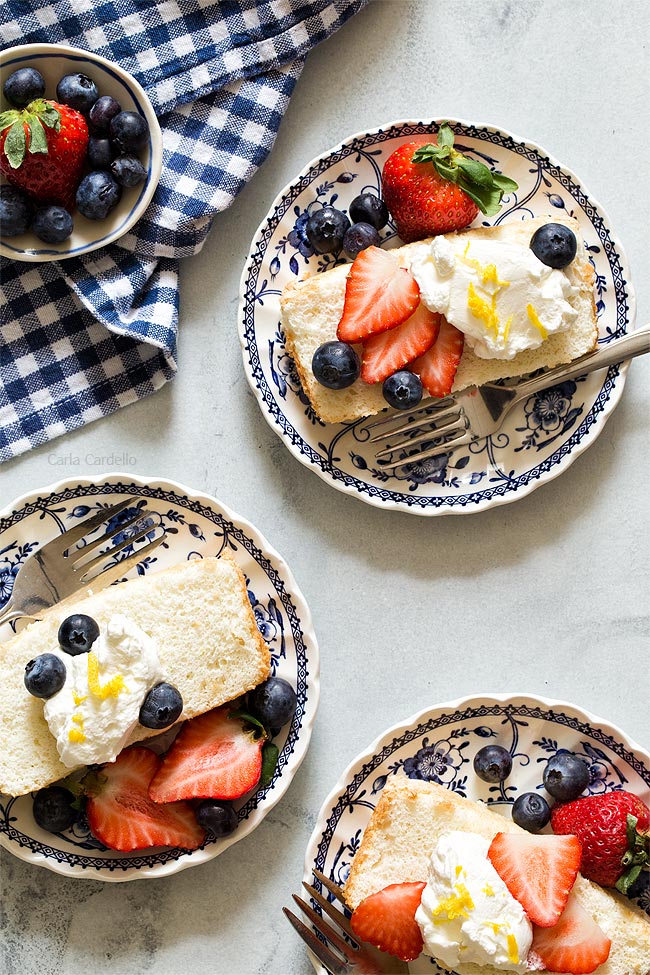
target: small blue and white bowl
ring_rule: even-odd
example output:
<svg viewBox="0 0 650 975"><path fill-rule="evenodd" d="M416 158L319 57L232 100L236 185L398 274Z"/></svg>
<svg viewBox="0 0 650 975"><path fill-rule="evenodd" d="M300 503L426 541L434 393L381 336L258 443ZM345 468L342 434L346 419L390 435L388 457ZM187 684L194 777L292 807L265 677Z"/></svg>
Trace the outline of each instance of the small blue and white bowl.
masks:
<svg viewBox="0 0 650 975"><path fill-rule="evenodd" d="M91 52L56 44L29 44L6 49L0 53L0 97L3 110L10 107L1 92L5 79L16 70L23 67L35 67L43 76L46 83L45 97L56 100L56 86L61 77L67 74L82 72L94 80L101 95L111 95L119 102L123 110L136 111L148 121L150 134L148 143L138 155L147 172L147 179L138 186L124 190L120 202L103 221L88 220L75 210L73 234L61 244L44 244L31 232L13 237L3 237L0 241L0 254L11 259L30 262L57 260L79 256L110 244L124 235L140 219L150 202L159 181L162 165L162 138L159 124L152 105L140 84L128 73L112 62Z"/></svg>

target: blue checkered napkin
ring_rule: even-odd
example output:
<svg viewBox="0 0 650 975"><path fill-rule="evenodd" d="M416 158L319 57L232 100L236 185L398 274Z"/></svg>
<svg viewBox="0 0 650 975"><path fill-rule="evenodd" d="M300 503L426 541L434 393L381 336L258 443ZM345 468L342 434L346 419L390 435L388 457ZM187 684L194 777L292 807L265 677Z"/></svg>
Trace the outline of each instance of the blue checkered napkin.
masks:
<svg viewBox="0 0 650 975"><path fill-rule="evenodd" d="M178 259L198 252L217 213L227 208L268 155L307 53L368 2L362 0L117 0L0 0L0 39L3 47L36 42L63 43L91 50L118 63L140 81L156 110L163 132L163 172L156 194L143 219L116 245L59 263L27 264L0 259L4 303L0 309L0 462L152 393L175 375L178 314Z"/></svg>

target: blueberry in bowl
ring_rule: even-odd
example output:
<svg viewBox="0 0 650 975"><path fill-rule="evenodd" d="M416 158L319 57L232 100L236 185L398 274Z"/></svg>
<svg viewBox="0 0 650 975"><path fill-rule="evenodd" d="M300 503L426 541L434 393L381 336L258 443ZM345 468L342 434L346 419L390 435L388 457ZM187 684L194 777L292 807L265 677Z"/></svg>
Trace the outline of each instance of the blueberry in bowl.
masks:
<svg viewBox="0 0 650 975"><path fill-rule="evenodd" d="M121 114L136 115L142 122L136 122L141 148L135 152L139 165L125 168L119 179L111 173L116 189L104 190L112 201L104 217L87 217L75 205L73 192L70 205L58 200L46 200L35 207L30 199L27 208L20 210L14 199L5 198L7 176L1 175L0 214L3 223L0 255L16 260L33 262L63 259L84 254L114 242L130 230L143 214L150 202L159 180L162 166L162 139L156 114L144 91L135 79L116 64L92 52L56 44L31 44L7 48L0 53L0 112L21 111L34 100L53 102L79 114L87 129L91 151L84 168L85 173L102 170L109 173L111 164L124 151L110 140L110 122ZM56 230L48 220L43 232L43 217L39 218L40 237L32 223L44 203L62 205L70 214L73 225L69 235L64 236L63 222Z"/></svg>

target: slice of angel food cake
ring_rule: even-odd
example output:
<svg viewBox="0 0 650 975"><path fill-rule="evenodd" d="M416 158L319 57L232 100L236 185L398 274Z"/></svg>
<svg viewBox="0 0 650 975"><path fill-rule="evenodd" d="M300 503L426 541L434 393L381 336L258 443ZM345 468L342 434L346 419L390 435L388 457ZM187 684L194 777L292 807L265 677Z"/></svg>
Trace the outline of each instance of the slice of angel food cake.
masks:
<svg viewBox="0 0 650 975"><path fill-rule="evenodd" d="M532 215L530 210L511 211L492 226L474 226L479 212L491 218L501 211L503 197L519 189L515 181L455 148L453 127L444 121L437 128L437 142L404 141L386 158L381 176L381 196L364 191L349 204L349 216L332 205L314 209L304 229L314 251L353 259L284 286L280 299L281 325L304 390L316 414L325 422L352 422L386 408L408 409L418 404L423 395L439 398L460 390L570 362L596 348L597 330L594 291L595 273L577 221L571 216ZM380 246L380 232L391 214L403 245L390 250Z"/></svg>
<svg viewBox="0 0 650 975"><path fill-rule="evenodd" d="M650 920L625 897L586 878L578 871L587 861L587 840L559 829L552 834L530 833L480 802L472 801L435 783L397 775L387 781L355 855L344 890L356 935L410 962L421 955L432 957L441 968L463 975L486 975L498 972L596 973L600 975L646 975L650 970ZM629 801L637 801L639 828L648 829L647 806L630 794ZM580 798L563 806L574 806L595 799L602 805L613 796L629 795L615 792L603 796Z"/></svg>
<svg viewBox="0 0 650 975"><path fill-rule="evenodd" d="M70 826L83 803L93 834L111 849L130 850L165 844L192 849L204 843L206 831L223 836L238 824L231 802L259 785L263 762L278 750L271 740L294 712L297 696L287 680L271 675L270 651L260 633L248 595L245 577L232 555L225 551L221 556L193 560L70 599L51 608L2 645L0 692L0 791L14 797L34 793L33 813L38 826L56 833ZM161 749L135 744L176 729L179 734Z"/></svg>

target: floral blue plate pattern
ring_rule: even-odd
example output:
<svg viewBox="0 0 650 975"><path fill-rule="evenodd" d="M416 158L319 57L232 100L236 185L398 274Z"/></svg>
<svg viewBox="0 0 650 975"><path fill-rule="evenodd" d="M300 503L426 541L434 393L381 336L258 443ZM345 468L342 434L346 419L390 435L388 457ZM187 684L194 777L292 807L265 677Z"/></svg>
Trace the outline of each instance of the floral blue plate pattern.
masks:
<svg viewBox="0 0 650 975"><path fill-rule="evenodd" d="M157 511L167 532L165 542L137 565L138 574L153 573L184 560L217 555L227 549L237 561L247 580L249 596L259 628L271 651L272 672L287 679L297 691L297 709L292 721L275 740L281 752L272 782L235 804L240 822L234 833L223 839L210 839L198 850L191 852L166 847L126 854L109 851L93 837L84 820L63 835L41 831L32 817L30 796L13 799L0 795L0 844L16 856L68 876L117 881L170 875L180 869L210 860L252 831L286 791L306 752L319 698L319 666L318 649L308 608L286 563L252 525L214 499L168 481L115 474L95 479L67 480L16 500L0 514L0 608L8 601L19 566L37 547L101 509L132 495L136 507ZM13 634L9 623L0 627L0 644ZM113 558L119 562L135 550L129 545ZM118 533L110 544L119 545L126 535ZM149 740L151 747L158 741L164 746L165 738Z"/></svg>
<svg viewBox="0 0 650 975"><path fill-rule="evenodd" d="M305 856L305 879L314 882L312 871L315 866L341 886L345 881L363 833L388 779L399 773L412 778L433 781L471 800L481 800L508 818L516 795L541 788L542 770L548 758L561 749L573 751L587 763L590 770L589 795L624 789L635 793L650 805L650 754L628 739L620 729L566 702L552 701L524 694L494 695L465 698L441 704L413 715L402 724L389 729L351 762L322 806ZM479 780L471 766L477 750L491 742L506 746L513 758L513 772L504 783L490 785ZM421 956L408 967L413 974L446 975L429 957ZM638 905L650 913L650 891L647 872L635 898ZM312 958L316 971L324 972Z"/></svg>
<svg viewBox="0 0 650 975"><path fill-rule="evenodd" d="M313 161L278 196L254 237L241 280L240 333L245 373L267 421L298 460L336 488L375 506L426 515L465 513L516 500L562 472L598 436L623 390L625 366L557 386L530 398L514 410L498 434L465 450L389 472L377 461L365 420L342 424L323 424L313 411L301 386L293 362L286 352L279 311L279 296L287 282L328 269L341 260L313 253L304 229L310 213L327 203L346 211L354 197L364 190L379 193L382 163L401 142L435 133L440 120L397 121L368 133L359 133ZM572 173L535 145L495 127L452 121L459 149L516 179L520 189L505 200L501 213L484 224L525 220L541 214L568 214L578 219L595 272L600 344L621 335L634 323L635 300L622 247L611 232L608 217ZM400 243L391 222L382 232L384 246Z"/></svg>

